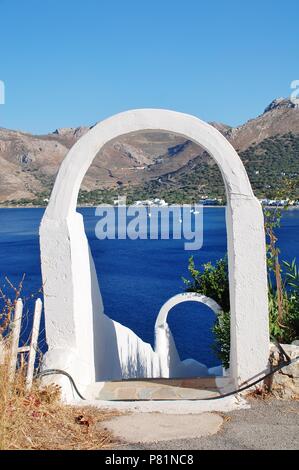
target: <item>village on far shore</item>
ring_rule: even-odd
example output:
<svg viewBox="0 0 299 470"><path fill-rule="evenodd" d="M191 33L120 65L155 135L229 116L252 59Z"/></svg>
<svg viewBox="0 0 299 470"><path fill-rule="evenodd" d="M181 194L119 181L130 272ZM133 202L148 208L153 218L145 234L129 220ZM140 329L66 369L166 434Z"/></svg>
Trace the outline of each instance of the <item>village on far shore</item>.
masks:
<svg viewBox="0 0 299 470"><path fill-rule="evenodd" d="M295 207L299 207L299 200L281 199L259 199L262 206L269 207L285 207L290 206ZM164 199L154 198L155 199L137 200L131 205L136 206L153 206L164 207L170 205ZM202 196L197 203L198 205L209 206L221 206L225 205L225 201L220 198L209 198L206 196ZM121 204L121 199L114 199L113 202L114 206L117 206Z"/></svg>
<svg viewBox="0 0 299 470"><path fill-rule="evenodd" d="M259 200L263 207L299 208L299 199L276 199L264 198ZM5 208L15 207L32 208L37 208L46 207L49 201L49 197L43 199L36 204L27 200L15 201L9 201L6 203L0 204L0 207ZM178 204L168 203L164 198L150 198L148 199L133 201L130 205L134 206L157 207L165 207L173 205L180 205ZM185 204L188 205L200 205L208 207L222 207L226 205L225 199L219 198L211 198L207 196L201 196L198 201L192 204ZM117 199L111 199L113 206L125 205L125 203L122 195ZM77 207L85 207L98 206L94 203L85 203L79 202ZM100 201L98 205L104 205ZM111 205L109 204L104 204L105 205Z"/></svg>

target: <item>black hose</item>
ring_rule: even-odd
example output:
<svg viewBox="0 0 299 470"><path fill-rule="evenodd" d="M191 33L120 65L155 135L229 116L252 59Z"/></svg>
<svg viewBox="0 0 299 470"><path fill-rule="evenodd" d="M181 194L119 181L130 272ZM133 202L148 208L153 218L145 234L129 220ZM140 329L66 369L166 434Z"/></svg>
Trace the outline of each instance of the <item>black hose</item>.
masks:
<svg viewBox="0 0 299 470"><path fill-rule="evenodd" d="M243 391L255 385L276 373L277 372L287 366L294 363L299 360L299 356L291 360L289 357L281 347L283 353L288 359L268 373L264 375L258 379L243 386L236 390L229 392L225 394L219 395L213 397L201 398L188 399L188 401L205 401L216 400L234 395ZM59 374L64 375L69 379L77 394L82 400L86 400L79 391L76 385L74 380L71 375L64 371L59 369L48 369L41 372L36 375L36 378L43 376ZM130 399L123 399L121 400L109 400L112 401L153 401L149 399L140 399L136 400ZM159 399L159 401L177 401L177 399Z"/></svg>
<svg viewBox="0 0 299 470"><path fill-rule="evenodd" d="M299 358L299 356L292 360L284 362L278 366L268 373L256 380L255 381L243 386L236 390L225 394L213 397L200 399L201 400L214 400L231 396L246 390L247 389L257 384L262 381L271 376L280 370L289 365L296 362Z"/></svg>
<svg viewBox="0 0 299 470"><path fill-rule="evenodd" d="M74 380L70 374L60 369L48 369L37 373L35 377L38 378L43 376L54 375L58 374L65 375L70 381L74 389L77 394L82 400L86 400L79 391Z"/></svg>
<svg viewBox="0 0 299 470"><path fill-rule="evenodd" d="M291 362L291 357L288 355L279 342L274 336L270 335L270 339L274 342L276 346L279 351L280 355L283 359L284 356L286 362Z"/></svg>

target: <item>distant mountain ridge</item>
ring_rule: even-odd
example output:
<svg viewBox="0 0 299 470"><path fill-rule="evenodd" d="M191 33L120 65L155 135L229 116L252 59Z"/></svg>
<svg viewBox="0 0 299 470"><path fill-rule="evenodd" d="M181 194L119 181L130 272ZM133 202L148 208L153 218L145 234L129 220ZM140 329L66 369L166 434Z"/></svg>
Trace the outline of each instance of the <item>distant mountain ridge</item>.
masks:
<svg viewBox="0 0 299 470"><path fill-rule="evenodd" d="M82 190L86 192L102 190L113 191L154 186L160 184L172 185L174 189L183 176L188 180L195 168L204 168L207 179L206 189L212 185L210 170L216 166L202 149L192 142L179 136L168 133L145 133L125 136L103 148L94 161L83 182ZM23 200L33 201L50 192L60 164L68 151L76 141L92 127L86 127L56 129L53 133L42 135L34 135L24 132L0 128L0 162L1 166L0 189L0 203ZM294 165L299 158L294 140L291 145L289 140L278 140L282 136L286 136L291 133L296 138L299 134L299 108L288 99L278 98L267 106L263 114L237 127L232 127L222 123L211 122L232 144L244 159L244 153L249 149L255 148L263 154L260 145L268 139L276 138L276 148L283 149L282 142L286 142L292 154L289 160ZM263 157L267 168L270 155L266 150ZM279 155L276 155L275 167L279 174ZM280 166L284 168L283 161Z"/></svg>

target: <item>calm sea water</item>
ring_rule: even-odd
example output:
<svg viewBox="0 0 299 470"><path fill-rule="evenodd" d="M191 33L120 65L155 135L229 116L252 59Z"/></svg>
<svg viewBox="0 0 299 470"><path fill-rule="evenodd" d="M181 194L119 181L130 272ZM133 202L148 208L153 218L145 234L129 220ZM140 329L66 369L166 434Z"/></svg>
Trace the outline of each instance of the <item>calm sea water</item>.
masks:
<svg viewBox="0 0 299 470"><path fill-rule="evenodd" d="M188 257L193 254L197 265L218 259L226 253L225 208L204 208L204 241L202 249L192 252L184 251L184 240L109 240L99 241L95 236L95 226L98 220L95 216L93 208L79 209L84 217L86 230L98 275L106 313L112 318L129 327L144 340L153 344L155 320L161 306L172 296L185 290L181 277L187 277ZM26 274L23 295L27 297L39 290L42 284L40 268L38 229L44 209L0 209L0 286L9 289L4 276L8 276L13 284L17 285L24 272ZM170 313L168 319L182 359L192 357L210 366L219 364L213 353L211 347L213 340L211 329L215 315L206 307L193 302L176 306ZM290 210L284 214L281 228L277 231L283 259L290 260L296 257L299 261L299 210ZM23 326L24 339L29 332L30 317ZM40 339L41 347L45 349L45 335L43 330ZM26 305L29 312L33 309L29 299Z"/></svg>

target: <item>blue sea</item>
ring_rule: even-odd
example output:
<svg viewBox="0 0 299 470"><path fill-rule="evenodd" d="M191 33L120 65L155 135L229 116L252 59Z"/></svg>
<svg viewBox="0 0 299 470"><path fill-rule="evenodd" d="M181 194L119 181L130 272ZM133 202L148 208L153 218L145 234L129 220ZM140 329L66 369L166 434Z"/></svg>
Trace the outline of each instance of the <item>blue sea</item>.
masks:
<svg viewBox="0 0 299 470"><path fill-rule="evenodd" d="M203 246L199 251L184 251L184 240L98 240L95 236L95 226L98 221L94 208L78 209L83 214L86 230L97 271L104 303L106 314L130 328L144 340L153 344L155 321L160 308L170 297L185 290L181 276L188 277L188 258L192 254L198 266L209 261L213 262L225 255L226 245L225 208L204 208L204 219ZM9 289L5 276L16 286L19 282L24 272L26 276L22 296L26 298L26 308L29 314L23 326L23 339L27 336L30 326L30 313L32 309L31 294L38 292L42 285L39 247L38 230L44 209L18 208L14 209L0 209L0 286L8 293ZM219 363L212 350L213 336L211 330L214 320L214 314L206 307L192 302L179 305L171 311L168 318L181 358L191 357L211 367ZM284 213L281 226L277 233L283 259L291 260L296 256L299 262L299 210L289 210ZM40 346L44 351L46 347L45 334L43 323L40 338Z"/></svg>

